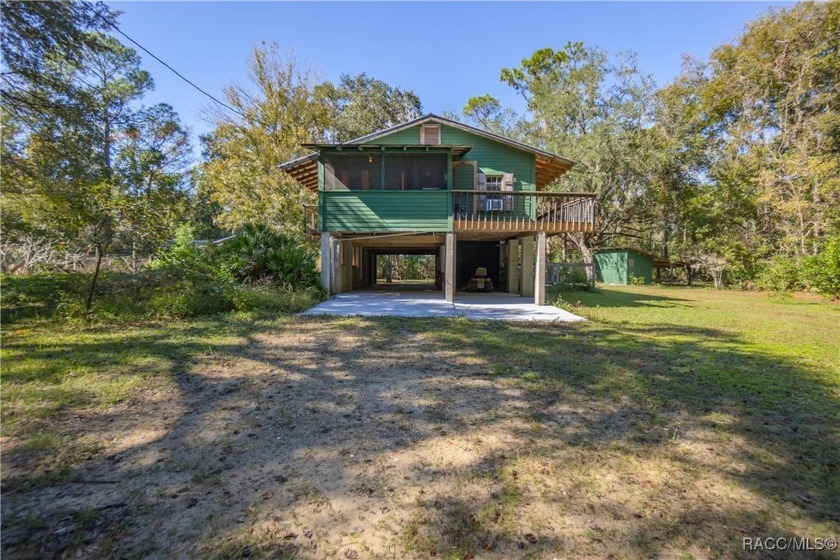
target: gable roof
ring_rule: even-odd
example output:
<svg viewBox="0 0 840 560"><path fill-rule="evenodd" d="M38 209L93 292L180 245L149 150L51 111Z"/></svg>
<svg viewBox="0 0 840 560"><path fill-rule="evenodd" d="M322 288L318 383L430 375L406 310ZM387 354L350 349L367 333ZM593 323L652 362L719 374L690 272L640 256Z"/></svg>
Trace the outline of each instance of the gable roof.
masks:
<svg viewBox="0 0 840 560"><path fill-rule="evenodd" d="M569 170L575 163L574 161L541 149L474 127L446 118L432 114L428 114L401 124L354 139L342 144L322 145L304 145L317 147L358 146L409 128L430 122L450 126L522 151L533 153L536 158L536 189L541 189ZM317 159L320 152L316 151L282 164L279 169L288 173L303 186L312 190L317 190Z"/></svg>

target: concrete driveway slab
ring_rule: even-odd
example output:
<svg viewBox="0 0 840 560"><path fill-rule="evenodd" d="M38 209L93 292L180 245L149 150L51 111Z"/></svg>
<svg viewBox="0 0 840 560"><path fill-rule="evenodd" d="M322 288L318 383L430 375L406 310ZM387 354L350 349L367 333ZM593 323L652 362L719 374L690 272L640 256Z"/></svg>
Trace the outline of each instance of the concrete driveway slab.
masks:
<svg viewBox="0 0 840 560"><path fill-rule="evenodd" d="M430 317L456 317L455 309L451 302L447 302L442 293L427 293L371 292L359 291L339 294L302 313L306 315L373 316Z"/></svg>
<svg viewBox="0 0 840 560"><path fill-rule="evenodd" d="M504 294L469 294L461 296L456 296L454 304L457 316L464 316L470 319L483 319L513 321L549 321L572 322L583 321L583 318L556 307L548 305L542 306L535 305L530 298Z"/></svg>
<svg viewBox="0 0 840 560"><path fill-rule="evenodd" d="M470 319L516 321L547 321L576 322L585 319L553 306L537 306L528 298L506 294L476 294L466 293L456 295L455 302L447 302L441 292L417 291L358 291L339 294L302 313L304 315L375 316L420 317L465 317Z"/></svg>

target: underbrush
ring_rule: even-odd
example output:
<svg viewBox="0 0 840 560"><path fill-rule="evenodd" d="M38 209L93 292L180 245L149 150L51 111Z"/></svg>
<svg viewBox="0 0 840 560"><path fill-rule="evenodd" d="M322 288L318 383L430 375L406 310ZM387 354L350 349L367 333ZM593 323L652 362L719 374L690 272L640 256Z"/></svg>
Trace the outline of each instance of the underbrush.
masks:
<svg viewBox="0 0 840 560"><path fill-rule="evenodd" d="M322 290L313 287L293 288L267 284L198 285L188 282L150 284L142 275L105 275L90 312L85 311L85 300L90 279L88 274L55 276L24 276L3 278L2 311L2 323L7 325L29 320L48 320L62 322L113 322L152 319L187 318L233 311L275 312L284 314L300 312L323 300Z"/></svg>
<svg viewBox="0 0 840 560"><path fill-rule="evenodd" d="M585 299L589 296L600 294L600 292L596 287L588 283L582 283L580 284L559 284L550 287L547 294L547 303L560 308L569 310L581 306L581 296Z"/></svg>
<svg viewBox="0 0 840 560"><path fill-rule="evenodd" d="M247 226L227 245L202 248L196 245L188 228L182 229L171 246L152 261L148 267L135 273L103 272L97 284L91 309L85 307L91 280L91 274L70 274L6 277L2 278L2 323L8 324L30 319L44 319L66 322L103 322L196 317L232 311L249 312L295 313L312 306L324 297L315 267L316 252L304 242L292 236L283 235L261 226Z"/></svg>

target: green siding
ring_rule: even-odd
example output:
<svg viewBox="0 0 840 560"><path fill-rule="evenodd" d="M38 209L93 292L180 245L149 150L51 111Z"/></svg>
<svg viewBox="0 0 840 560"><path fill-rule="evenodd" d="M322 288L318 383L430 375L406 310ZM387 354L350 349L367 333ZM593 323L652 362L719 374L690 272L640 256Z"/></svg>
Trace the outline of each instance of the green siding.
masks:
<svg viewBox="0 0 840 560"><path fill-rule="evenodd" d="M646 255L631 250L617 249L600 251L594 255L596 275L596 281L604 283L625 285L630 282L631 277L642 277L648 285L653 279L653 273L652 260Z"/></svg>
<svg viewBox="0 0 840 560"><path fill-rule="evenodd" d="M472 190L474 186L473 168L469 165L458 165L453 168L454 181L453 179L453 190Z"/></svg>
<svg viewBox="0 0 840 560"><path fill-rule="evenodd" d="M628 283L627 270L627 251L619 250L621 251L607 251L599 252L594 255L596 275L596 280L603 283L623 285Z"/></svg>
<svg viewBox="0 0 840 560"><path fill-rule="evenodd" d="M628 273L630 276L641 277L645 279L645 283L648 284L652 283L653 277L653 272L652 261L648 256L632 251L628 251Z"/></svg>
<svg viewBox="0 0 840 560"><path fill-rule="evenodd" d="M446 191L322 191L320 195L321 201L321 224L323 231L390 231L394 232L425 231L443 232L451 230L450 215L450 193Z"/></svg>
<svg viewBox="0 0 840 560"><path fill-rule="evenodd" d="M324 231L432 231L436 232L451 231L453 203L449 191L323 191L323 169L319 165L319 177L321 226ZM535 155L450 126L441 125L441 145L469 145L473 148L461 158L465 161L477 161L479 171L489 175L513 173L515 178L514 190L535 191ZM373 144L420 144L420 125L369 141ZM473 186L469 177L471 166L451 166L448 178L449 189L471 190ZM515 199L517 207L514 211L533 217L534 211L530 201Z"/></svg>
<svg viewBox="0 0 840 560"><path fill-rule="evenodd" d="M514 173L515 179L515 190L535 190L535 155L450 126L441 125L441 143L445 145L468 145L473 147L462 159L466 161L477 161L480 173L493 174ZM419 125L370 141L374 144L419 144L420 140L420 125Z"/></svg>

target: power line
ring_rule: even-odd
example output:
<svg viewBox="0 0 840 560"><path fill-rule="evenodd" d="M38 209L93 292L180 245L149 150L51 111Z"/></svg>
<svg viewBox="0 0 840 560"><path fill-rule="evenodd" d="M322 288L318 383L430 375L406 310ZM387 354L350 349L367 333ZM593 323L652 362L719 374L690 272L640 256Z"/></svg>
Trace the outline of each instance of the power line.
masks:
<svg viewBox="0 0 840 560"><path fill-rule="evenodd" d="M124 32L115 24L100 13L94 13L98 16L117 32L171 71L187 83L200 92L218 104L243 117L248 118L243 113L220 100L197 85L139 43Z"/></svg>

